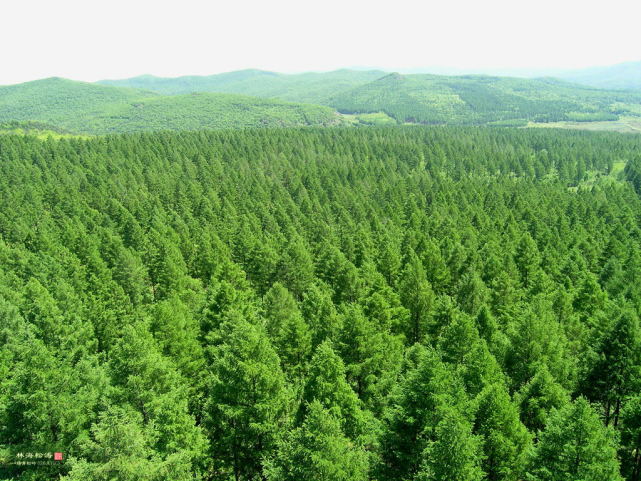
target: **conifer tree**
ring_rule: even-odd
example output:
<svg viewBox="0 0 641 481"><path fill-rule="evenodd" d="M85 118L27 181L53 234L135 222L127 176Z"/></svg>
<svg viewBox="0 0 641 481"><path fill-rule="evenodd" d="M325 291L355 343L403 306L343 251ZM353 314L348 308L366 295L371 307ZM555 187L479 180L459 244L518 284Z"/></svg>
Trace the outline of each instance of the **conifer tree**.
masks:
<svg viewBox="0 0 641 481"><path fill-rule="evenodd" d="M542 434L531 463L530 478L536 481L621 481L617 456L617 445L615 433L611 427L605 427L596 412L584 398L578 398L576 401L551 414L546 427Z"/></svg>
<svg viewBox="0 0 641 481"><path fill-rule="evenodd" d="M209 352L211 373L207 393L208 401L205 408L212 455L222 462L221 469L233 476L236 481L260 479L262 469L261 464L264 457L272 454L277 436L286 425L290 401L287 387L278 356L263 329L246 321L237 313L230 311L228 320L223 322L218 330L212 332Z"/></svg>
<svg viewBox="0 0 641 481"><path fill-rule="evenodd" d="M518 481L523 472L526 458L531 442L530 435L525 427L520 421L517 409L512 402L505 386L501 384L492 384L479 394L477 401L478 406L476 414L474 433L482 436L484 458L482 464L482 469L486 474L489 481Z"/></svg>
<svg viewBox="0 0 641 481"><path fill-rule="evenodd" d="M353 443L343 434L339 421L318 401L314 401L307 407L305 418L301 426L287 433L279 442L275 456L266 463L266 478L270 481L292 481L307 480L330 481L368 481L369 458L364 449Z"/></svg>
<svg viewBox="0 0 641 481"><path fill-rule="evenodd" d="M621 433L621 441L620 458L622 466L622 473L631 481L639 481L641 478L641 395L637 394L628 400L621 412L621 421L620 425Z"/></svg>
<svg viewBox="0 0 641 481"><path fill-rule="evenodd" d="M481 439L472 433L472 424L456 411L446 414L436 427L435 434L435 440L428 445L423 454L423 463L419 472L415 479L419 481L481 481L485 476L480 466L482 453L481 446Z"/></svg>

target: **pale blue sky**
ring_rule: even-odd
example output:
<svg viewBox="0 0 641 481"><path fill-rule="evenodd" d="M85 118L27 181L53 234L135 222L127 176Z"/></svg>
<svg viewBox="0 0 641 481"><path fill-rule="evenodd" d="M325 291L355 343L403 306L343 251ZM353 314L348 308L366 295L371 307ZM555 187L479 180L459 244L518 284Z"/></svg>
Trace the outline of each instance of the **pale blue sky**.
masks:
<svg viewBox="0 0 641 481"><path fill-rule="evenodd" d="M54 76L91 81L106 78L121 78L147 73L163 76L204 75L246 68L257 68L287 72L333 69L352 66L375 66L390 70L413 69L438 66L465 70L543 68L561 69L610 64L641 59L639 32L641 3L636 0L610 0L606 3L586 0L540 0L528 2L517 0L444 0L438 1L390 0L383 2L372 0L267 0L205 1L183 0L171 3L161 0L17 0L0 2L0 46L0 85Z"/></svg>

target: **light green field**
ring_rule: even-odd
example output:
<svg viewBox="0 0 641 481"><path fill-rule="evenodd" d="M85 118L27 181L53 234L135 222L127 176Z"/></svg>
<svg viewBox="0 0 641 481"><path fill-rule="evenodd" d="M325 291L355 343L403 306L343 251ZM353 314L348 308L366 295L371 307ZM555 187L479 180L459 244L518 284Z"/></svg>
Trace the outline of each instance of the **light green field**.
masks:
<svg viewBox="0 0 641 481"><path fill-rule="evenodd" d="M385 113L383 112L374 112L376 113L354 114L340 114L344 121L352 125L396 125L397 121Z"/></svg>
<svg viewBox="0 0 641 481"><path fill-rule="evenodd" d="M0 123L0 135L23 135L34 136L40 139L46 139L50 138L56 140L66 138L83 138L88 139L89 135L79 135L68 132L53 126L42 123L34 122L12 122Z"/></svg>
<svg viewBox="0 0 641 481"><path fill-rule="evenodd" d="M559 122L539 123L530 122L526 127L531 128L559 128L580 130L601 131L607 131L629 133L641 133L641 117L622 117L616 121L577 122L563 121Z"/></svg>

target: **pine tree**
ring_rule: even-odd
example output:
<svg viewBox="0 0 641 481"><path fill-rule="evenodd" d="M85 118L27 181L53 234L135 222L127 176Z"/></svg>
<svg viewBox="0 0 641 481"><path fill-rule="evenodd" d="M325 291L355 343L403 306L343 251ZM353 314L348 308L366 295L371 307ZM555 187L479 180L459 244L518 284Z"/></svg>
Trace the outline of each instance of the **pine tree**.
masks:
<svg viewBox="0 0 641 481"><path fill-rule="evenodd" d="M277 435L286 426L289 401L288 390L278 357L267 335L261 327L249 323L232 310L228 313L229 319L221 324L220 328L211 335L212 346L209 350L211 376L208 385L206 412L212 455L223 462L222 468L239 481L259 479L262 471L261 460L273 452Z"/></svg>
<svg viewBox="0 0 641 481"><path fill-rule="evenodd" d="M467 400L461 380L454 371L441 361L437 353L418 345L410 354L408 369L400 383L392 393L390 401L384 414L384 425L381 437L381 465L379 466L380 478L384 480L410 480L419 472L423 453L431 441L435 439L435 429L442 417L444 409L458 409L464 413Z"/></svg>
<svg viewBox="0 0 641 481"><path fill-rule="evenodd" d="M598 356L585 379L583 392L592 400L601 402L604 408L606 425L613 421L615 428L618 423L621 408L625 397L638 389L641 382L641 330L637 314L627 307L620 315L612 327L602 338L598 352Z"/></svg>
<svg viewBox="0 0 641 481"><path fill-rule="evenodd" d="M368 456L362 447L353 444L342 432L339 421L318 401L314 401L307 407L305 418L301 426L283 436L279 442L275 456L266 463L266 478L270 481L297 481L304 480L327 481L368 481Z"/></svg>
<svg viewBox="0 0 641 481"><path fill-rule="evenodd" d="M622 467L622 471L630 481L639 481L641 478L641 395L637 394L627 401L621 413L621 420L620 424L621 434L621 443L620 456Z"/></svg>
<svg viewBox="0 0 641 481"><path fill-rule="evenodd" d="M617 456L617 445L615 433L611 427L604 427L596 412L583 397L557 411L553 411L542 434L531 463L530 474L532 480L537 481L621 481Z"/></svg>
<svg viewBox="0 0 641 481"><path fill-rule="evenodd" d="M452 412L445 415L436 427L435 434L435 441L430 443L423 454L423 461L420 471L414 479L418 481L481 481L485 476L480 466L481 462L481 439L472 433L472 425L459 412Z"/></svg>
<svg viewBox="0 0 641 481"><path fill-rule="evenodd" d="M356 440L360 438L359 442L363 443L372 442L371 436L376 428L374 420L369 412L363 409L362 404L358 397L347 382L343 361L335 352L330 342L326 341L318 346L310 364L309 372L303 394L303 401L298 414L299 419L306 415L307 406L314 401L320 402L324 409L328 410L334 417L340 421L343 432L352 440Z"/></svg>
<svg viewBox="0 0 641 481"><path fill-rule="evenodd" d="M530 435L524 425L520 421L517 409L512 402L505 386L501 384L494 384L487 387L478 397L474 433L482 436L484 457L482 467L489 481L515 481L519 480L524 468L526 458L531 441Z"/></svg>
<svg viewBox="0 0 641 481"><path fill-rule="evenodd" d="M98 422L91 427L91 439L86 440L82 448L84 457L70 457L69 462L71 469L69 475L60 478L65 481L161 481L170 478L177 481L193 481L193 467L188 456L183 453L173 453L163 456L154 450L151 444L154 437L153 428L143 426L142 415L131 409L112 407L100 415Z"/></svg>
<svg viewBox="0 0 641 481"><path fill-rule="evenodd" d="M519 407L522 423L535 435L545 427L549 413L554 409L560 409L569 402L569 397L568 393L552 376L545 365L541 365L534 376L527 384L523 385L516 395L514 401Z"/></svg>
<svg viewBox="0 0 641 481"><path fill-rule="evenodd" d="M263 301L265 316L267 320L266 328L274 346L279 354L285 371L293 376L299 376L304 370L311 351L311 333L300 312L296 301L290 292L280 283L275 283L266 294Z"/></svg>
<svg viewBox="0 0 641 481"><path fill-rule="evenodd" d="M425 272L421 263L414 253L412 255L402 274L400 282L400 289L401 301L406 308L410 311L410 317L405 334L408 343L411 344L422 341L429 331L430 316L433 308L435 297L430 285L426 278Z"/></svg>

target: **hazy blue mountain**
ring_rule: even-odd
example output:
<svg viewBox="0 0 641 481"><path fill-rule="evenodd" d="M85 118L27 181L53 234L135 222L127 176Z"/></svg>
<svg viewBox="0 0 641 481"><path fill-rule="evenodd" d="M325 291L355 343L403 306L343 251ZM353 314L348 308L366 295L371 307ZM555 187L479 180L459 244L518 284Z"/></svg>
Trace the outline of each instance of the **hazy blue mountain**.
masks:
<svg viewBox="0 0 641 481"><path fill-rule="evenodd" d="M641 61L636 62L628 62L610 66L590 68L563 73L558 75L558 77L573 82L594 87L608 89L633 89L637 90L641 89Z"/></svg>

